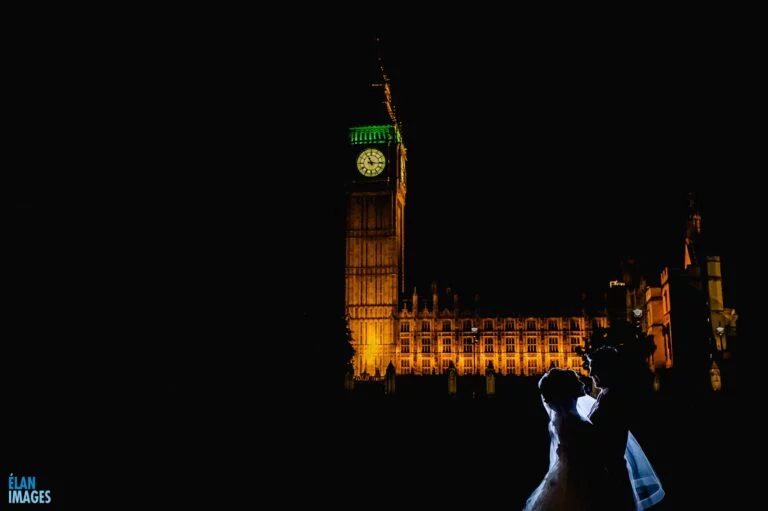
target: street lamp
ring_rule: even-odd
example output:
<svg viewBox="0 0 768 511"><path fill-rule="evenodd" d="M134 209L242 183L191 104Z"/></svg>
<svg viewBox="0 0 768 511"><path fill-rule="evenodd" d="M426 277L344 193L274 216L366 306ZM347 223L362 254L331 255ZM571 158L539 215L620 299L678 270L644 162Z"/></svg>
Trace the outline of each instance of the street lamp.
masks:
<svg viewBox="0 0 768 511"><path fill-rule="evenodd" d="M724 344L723 340L725 329L723 326L717 326L716 329L719 339L719 344L718 348L719 350L724 351Z"/></svg>
<svg viewBox="0 0 768 511"><path fill-rule="evenodd" d="M635 330L636 330L635 335L639 339L642 332L642 324L643 310L639 308L632 309L632 314L634 322Z"/></svg>
<svg viewBox="0 0 768 511"><path fill-rule="evenodd" d="M479 349L479 331L478 327L472 327L471 330L473 337L473 361L475 368L475 374L479 374L479 370L477 364L477 353Z"/></svg>

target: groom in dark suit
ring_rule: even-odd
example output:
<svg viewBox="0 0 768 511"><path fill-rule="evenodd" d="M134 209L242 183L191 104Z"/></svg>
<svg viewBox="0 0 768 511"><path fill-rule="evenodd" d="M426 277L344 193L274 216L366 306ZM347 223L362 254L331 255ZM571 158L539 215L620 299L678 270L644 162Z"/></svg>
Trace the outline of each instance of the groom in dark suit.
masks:
<svg viewBox="0 0 768 511"><path fill-rule="evenodd" d="M619 352L614 348L605 345L588 356L590 375L596 387L601 390L589 414L589 419L593 424L600 440L598 456L602 457L608 475L604 494L605 505L603 509L613 511L637 510L637 506L625 456L629 430L629 398L622 380L623 371L621 367Z"/></svg>

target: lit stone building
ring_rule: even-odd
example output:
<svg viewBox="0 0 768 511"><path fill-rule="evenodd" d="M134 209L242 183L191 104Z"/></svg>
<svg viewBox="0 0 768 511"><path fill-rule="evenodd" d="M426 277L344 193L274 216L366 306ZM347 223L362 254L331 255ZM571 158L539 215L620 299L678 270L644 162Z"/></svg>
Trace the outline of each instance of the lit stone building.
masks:
<svg viewBox="0 0 768 511"><path fill-rule="evenodd" d="M410 306L401 308L397 316L398 333L393 351L396 368L400 374L443 374L452 362L459 374L483 373L490 364L499 374L533 375L540 374L553 366L581 371L583 360L576 352L576 348L584 345L584 337L589 336L594 326L607 327L607 317L589 318L583 316L553 317L507 316L483 317L470 310L460 310L458 297L455 293L453 307L440 308L437 286L433 284L431 305L419 307L419 299L415 289Z"/></svg>
<svg viewBox="0 0 768 511"><path fill-rule="evenodd" d="M732 345L737 339L737 312L732 308L726 307L723 292L723 281L721 260L705 242L702 232L702 214L692 194L689 199L687 224L684 239L683 266L677 268L663 267L658 279L642 278L636 284L626 275L627 318L633 310L641 319L642 330L648 335L653 337L656 349L650 361L651 368L659 373L674 368L685 382L685 386L702 386L709 385L715 390L720 390L724 384L722 371L728 372L733 353Z"/></svg>
<svg viewBox="0 0 768 511"><path fill-rule="evenodd" d="M500 374L538 375L552 366L580 369L583 360L575 352L596 327L607 328L612 320L622 318L640 325L642 332L653 337L657 348L648 361L650 368L660 373L675 368L686 382L700 381L703 374L714 389L721 383L721 368L730 359L730 342L735 338L736 312L724 305L720 257L708 254L701 237L701 213L691 200L682 269L663 268L659 279L625 275L609 284L609 300L601 316L550 316L484 315L461 307L457 295L448 292L441 298L435 284L427 301L421 303L415 289L410 298L405 296L405 208L407 192L407 152L386 74L378 64L373 82L368 85L372 98L359 111L359 124L350 128L348 142L350 150L346 176L345 285L345 309L355 351L353 362L355 376L382 376L391 362L398 374L432 375L444 373L452 363L460 374L482 373L490 364Z"/></svg>
<svg viewBox="0 0 768 511"><path fill-rule="evenodd" d="M373 97L360 113L361 125L351 127L348 140L350 149L347 189L345 288L345 307L355 351L353 365L356 376L382 376L391 361L398 374L430 375L444 373L452 362L460 374L483 372L490 363L501 374L542 374L549 366L580 368L583 362L575 351L594 326L607 326L607 318L563 317L478 316L477 310L461 310L457 295L453 295L447 307L439 303L437 287L433 284L431 304L419 306L418 294L414 290L410 304L402 305L401 298L404 294L404 266L405 242L404 219L407 190L407 153L387 77L379 65L374 82L369 86Z"/></svg>

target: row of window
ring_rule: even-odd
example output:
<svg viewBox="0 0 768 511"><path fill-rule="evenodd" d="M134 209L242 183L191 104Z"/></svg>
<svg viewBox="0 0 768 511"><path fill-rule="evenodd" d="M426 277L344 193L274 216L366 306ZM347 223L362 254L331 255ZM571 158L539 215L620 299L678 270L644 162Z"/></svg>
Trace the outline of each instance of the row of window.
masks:
<svg viewBox="0 0 768 511"><path fill-rule="evenodd" d="M552 353L556 353L560 352L560 344L558 338L551 336L548 340L548 352ZM474 338L466 337L463 340L463 353L470 353L475 352L474 345L475 345ZM494 338L485 338L482 344L482 351L486 353L494 353ZM527 352L535 354L538 350L538 345L537 338L530 336L527 340ZM401 353L409 353L411 350L411 342L410 338L406 337L400 339L400 349ZM441 341L443 353L452 353L452 338L448 337L442 337ZM428 337L421 338L421 353L430 353L432 346L432 340ZM515 352L514 338L504 338L504 352L510 353ZM576 352L577 347L582 345L579 337L572 337L570 340L570 349L565 351ZM524 341L520 340L521 348Z"/></svg>
<svg viewBox="0 0 768 511"><path fill-rule="evenodd" d="M566 324L563 320L563 327L572 330L582 330L581 321L577 319L570 319ZM400 332L411 332L411 321L406 320L400 322ZM441 332L452 332L452 322L448 320L443 320L441 326ZM537 320L526 320L525 327L526 330L538 330ZM548 320L548 330L560 330L560 320ZM494 330L494 320L483 320L483 331L489 331ZM517 328L514 320L507 320L504 324L504 330L513 331ZM427 332L431 331L432 325L432 321L421 321L420 326L422 331ZM462 326L462 331L472 331L473 325L473 320L464 320ZM592 328L594 329L602 325L596 318L592 323Z"/></svg>
<svg viewBox="0 0 768 511"><path fill-rule="evenodd" d="M474 371L474 362L471 358L463 360L460 368L454 364L458 372L465 374L472 374ZM432 360L424 358L421 362L421 374L436 374L437 367L432 367ZM516 359L505 359L504 370L504 374L517 374L517 368ZM411 361L403 358L400 362L400 374L412 374ZM527 374L537 374L540 367L537 360L527 360ZM577 370L582 367L582 363L581 359L571 359L569 365L571 369ZM452 361L450 360L441 360L441 373L447 372ZM550 365L556 367L560 367L560 360L551 360Z"/></svg>

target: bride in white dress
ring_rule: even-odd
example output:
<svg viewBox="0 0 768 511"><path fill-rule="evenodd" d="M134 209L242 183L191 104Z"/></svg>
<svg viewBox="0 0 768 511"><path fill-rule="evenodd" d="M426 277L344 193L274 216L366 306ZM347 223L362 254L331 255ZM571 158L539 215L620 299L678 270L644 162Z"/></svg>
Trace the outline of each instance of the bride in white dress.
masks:
<svg viewBox="0 0 768 511"><path fill-rule="evenodd" d="M585 394L584 386L574 371L552 368L538 382L544 406L549 416L550 448L550 464L549 469L542 481L527 500L524 511L581 511L605 509L607 504L601 501L605 491L606 473L596 454L598 438L593 425L586 418L595 399ZM630 433L625 457L632 477L638 509L645 509L660 501L665 496L659 480L636 440Z"/></svg>

